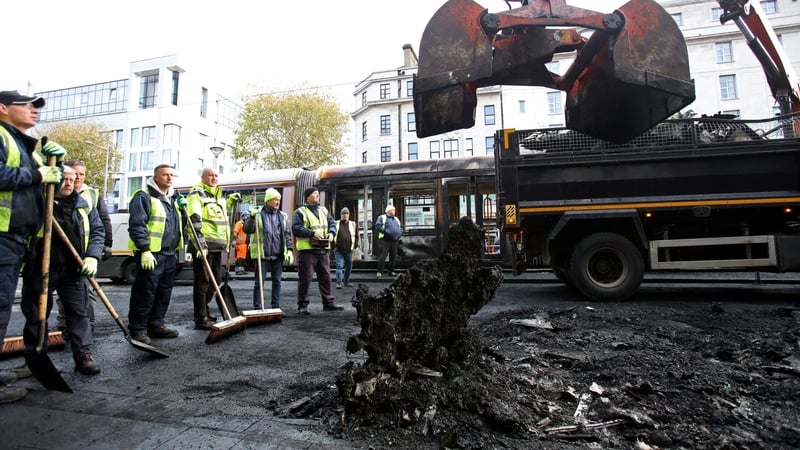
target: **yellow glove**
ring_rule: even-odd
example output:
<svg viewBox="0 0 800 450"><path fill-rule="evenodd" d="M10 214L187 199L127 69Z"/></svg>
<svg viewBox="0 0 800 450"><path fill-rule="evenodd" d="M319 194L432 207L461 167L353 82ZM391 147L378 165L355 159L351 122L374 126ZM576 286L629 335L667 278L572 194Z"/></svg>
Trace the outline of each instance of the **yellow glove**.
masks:
<svg viewBox="0 0 800 450"><path fill-rule="evenodd" d="M293 252L292 250L287 248L284 253L284 265L288 266L292 265L294 261Z"/></svg>
<svg viewBox="0 0 800 450"><path fill-rule="evenodd" d="M62 174L59 168L50 166L44 166L37 168L42 177L42 184L57 184L61 182L62 178Z"/></svg>
<svg viewBox="0 0 800 450"><path fill-rule="evenodd" d="M196 252L196 258L199 259L200 259L208 255L208 249L206 248L202 248L204 249L201 249Z"/></svg>
<svg viewBox="0 0 800 450"><path fill-rule="evenodd" d="M143 270L151 271L155 269L156 263L156 259L151 251L146 251L141 253L141 266Z"/></svg>
<svg viewBox="0 0 800 450"><path fill-rule="evenodd" d="M91 257L86 257L83 262L80 272L84 275L88 277L93 277L96 275L98 266L98 259Z"/></svg>

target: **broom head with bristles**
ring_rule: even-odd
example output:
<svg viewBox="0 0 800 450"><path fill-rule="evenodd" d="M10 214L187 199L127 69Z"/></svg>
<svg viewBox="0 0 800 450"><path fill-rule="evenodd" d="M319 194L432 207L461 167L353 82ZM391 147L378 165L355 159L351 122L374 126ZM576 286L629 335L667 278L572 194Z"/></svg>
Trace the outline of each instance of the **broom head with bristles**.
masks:
<svg viewBox="0 0 800 450"><path fill-rule="evenodd" d="M0 355L0 359L21 355L24 353L25 348L22 336L14 336L16 337L5 338ZM61 331L57 331L53 332L49 332L47 346L49 350L59 350L65 348L65 340Z"/></svg>
<svg viewBox="0 0 800 450"><path fill-rule="evenodd" d="M282 320L283 314L282 310L279 308L269 308L271 309L247 310L242 312L241 316L245 318L247 326L255 325L272 322L278 322Z"/></svg>
<svg viewBox="0 0 800 450"><path fill-rule="evenodd" d="M226 320L218 322L213 325L209 334L205 340L206 344L211 344L216 342L221 339L243 331L246 325L246 321L244 317L240 316L236 316Z"/></svg>

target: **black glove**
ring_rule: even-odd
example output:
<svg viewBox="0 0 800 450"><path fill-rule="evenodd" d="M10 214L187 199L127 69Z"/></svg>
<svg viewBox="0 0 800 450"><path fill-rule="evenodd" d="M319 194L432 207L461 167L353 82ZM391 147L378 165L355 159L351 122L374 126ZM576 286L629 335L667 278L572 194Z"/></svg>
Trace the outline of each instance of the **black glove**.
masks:
<svg viewBox="0 0 800 450"><path fill-rule="evenodd" d="M108 246L105 246L102 253L101 259L104 261L109 259L112 255L112 248Z"/></svg>

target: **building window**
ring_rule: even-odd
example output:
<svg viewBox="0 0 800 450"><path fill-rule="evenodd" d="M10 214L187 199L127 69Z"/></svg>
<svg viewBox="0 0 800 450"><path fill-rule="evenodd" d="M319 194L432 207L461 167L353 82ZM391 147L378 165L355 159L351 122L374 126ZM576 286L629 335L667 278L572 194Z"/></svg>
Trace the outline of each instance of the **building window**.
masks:
<svg viewBox="0 0 800 450"><path fill-rule="evenodd" d="M720 98L724 100L733 99L737 99L736 82L736 75L719 75L720 91Z"/></svg>
<svg viewBox="0 0 800 450"><path fill-rule="evenodd" d="M366 164L367 163L367 159L368 153L369 152L366 151L362 152L362 164Z"/></svg>
<svg viewBox="0 0 800 450"><path fill-rule="evenodd" d="M366 106L367 104L367 92L366 90L361 93L361 106Z"/></svg>
<svg viewBox="0 0 800 450"><path fill-rule="evenodd" d="M672 13L671 16L674 21L679 27L684 25L683 24L682 13Z"/></svg>
<svg viewBox="0 0 800 450"><path fill-rule="evenodd" d="M465 156L473 156L473 138L466 138L465 141L465 146L464 153L465 151Z"/></svg>
<svg viewBox="0 0 800 450"><path fill-rule="evenodd" d="M495 109L494 105L487 105L485 106L484 107L484 119L485 125L495 125L496 121L495 120Z"/></svg>
<svg viewBox="0 0 800 450"><path fill-rule="evenodd" d="M128 157L128 171L131 172L135 172L139 170L139 164L140 152L131 152ZM128 191L131 192L133 191Z"/></svg>
<svg viewBox="0 0 800 450"><path fill-rule="evenodd" d="M141 154L142 159L141 164L141 170L152 170L155 166L155 151L143 151Z"/></svg>
<svg viewBox="0 0 800 450"><path fill-rule="evenodd" d="M493 155L494 153L494 136L487 136L485 139L485 151L487 155Z"/></svg>
<svg viewBox="0 0 800 450"><path fill-rule="evenodd" d="M438 141L431 141L430 144L430 159L439 159L440 157L440 142Z"/></svg>
<svg viewBox="0 0 800 450"><path fill-rule="evenodd" d="M548 110L548 114L562 114L563 110L562 99L561 92L548 92L547 95Z"/></svg>
<svg viewBox="0 0 800 450"><path fill-rule="evenodd" d="M158 91L158 73L140 76L140 86L139 107L142 109L155 108Z"/></svg>
<svg viewBox="0 0 800 450"><path fill-rule="evenodd" d="M390 84L388 83L382 83L384 84L380 84L380 99L388 99L390 94Z"/></svg>
<svg viewBox="0 0 800 450"><path fill-rule="evenodd" d="M444 153L444 158L454 158L459 156L459 143L457 139L448 139L443 141Z"/></svg>
<svg viewBox="0 0 800 450"><path fill-rule="evenodd" d="M519 112L524 114L525 112L526 114L526 101L524 100L519 100Z"/></svg>
<svg viewBox="0 0 800 450"><path fill-rule="evenodd" d="M162 140L163 146L169 148L176 147L180 145L180 140L181 126L174 124L165 124L163 134Z"/></svg>
<svg viewBox="0 0 800 450"><path fill-rule="evenodd" d="M156 140L156 129L154 125L150 127L142 127L142 147L154 147Z"/></svg>
<svg viewBox="0 0 800 450"><path fill-rule="evenodd" d="M130 146L132 148L137 148L141 146L141 136L140 131L142 131L138 128L133 128L131 129Z"/></svg>
<svg viewBox="0 0 800 450"><path fill-rule="evenodd" d="M416 131L415 113L409 113L407 114L408 126L408 130L409 132L414 131Z"/></svg>
<svg viewBox="0 0 800 450"><path fill-rule="evenodd" d="M418 160L418 144L416 143L409 143L408 146L408 160Z"/></svg>
<svg viewBox="0 0 800 450"><path fill-rule="evenodd" d="M720 22L721 17L724 12L723 8L717 7L715 7L711 9L711 21L714 22Z"/></svg>
<svg viewBox="0 0 800 450"><path fill-rule="evenodd" d="M380 148L381 162L390 162L391 160L391 147L389 146L383 146Z"/></svg>
<svg viewBox="0 0 800 450"><path fill-rule="evenodd" d="M380 118L380 134L383 135L387 135L391 134L391 119L389 115L381 115Z"/></svg>
<svg viewBox="0 0 800 450"><path fill-rule="evenodd" d="M410 97L413 96L413 90L414 84L413 80L410 80L406 82L406 95Z"/></svg>
<svg viewBox="0 0 800 450"><path fill-rule="evenodd" d="M560 75L560 66L559 61L552 61L545 63L545 67L548 71L558 75Z"/></svg>
<svg viewBox="0 0 800 450"><path fill-rule="evenodd" d="M733 61L732 50L732 41L727 41L725 42L721 42L715 43L715 47L716 59L717 63L725 63Z"/></svg>
<svg viewBox="0 0 800 450"><path fill-rule="evenodd" d="M171 99L172 105L178 106L178 101L179 81L180 73L177 71L172 71L172 92Z"/></svg>
<svg viewBox="0 0 800 450"><path fill-rule="evenodd" d="M362 136L362 141L366 141L367 139L367 122L365 121L366 122L362 122L362 128L361 132Z"/></svg>
<svg viewBox="0 0 800 450"><path fill-rule="evenodd" d="M776 0L761 0L760 4L765 14L773 14L777 13L777 4Z"/></svg>
<svg viewBox="0 0 800 450"><path fill-rule="evenodd" d="M203 118L207 118L208 102L208 89L203 87L201 91L200 116Z"/></svg>

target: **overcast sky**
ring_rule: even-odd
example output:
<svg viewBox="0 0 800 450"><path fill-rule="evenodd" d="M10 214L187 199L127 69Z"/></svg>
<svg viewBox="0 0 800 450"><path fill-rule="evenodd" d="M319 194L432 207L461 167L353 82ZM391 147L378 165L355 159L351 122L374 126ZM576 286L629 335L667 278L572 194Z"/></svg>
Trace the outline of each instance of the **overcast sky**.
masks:
<svg viewBox="0 0 800 450"><path fill-rule="evenodd" d="M401 66L403 62L402 46L408 42L418 51L420 37L428 21L443 2L435 0L380 1L376 0L331 0L254 2L249 0L208 1L131 0L30 0L26 2L9 0L3 3L4 63L0 75L0 90L13 89L36 92L120 79L127 76L130 62L173 54L191 61L193 70L202 70L202 80L210 87L232 98L247 94L293 88L299 85L326 86L352 93L354 85L374 72ZM567 0L570 5L606 12L621 4L625 0ZM503 0L478 0L480 4L493 12L508 8Z"/></svg>

